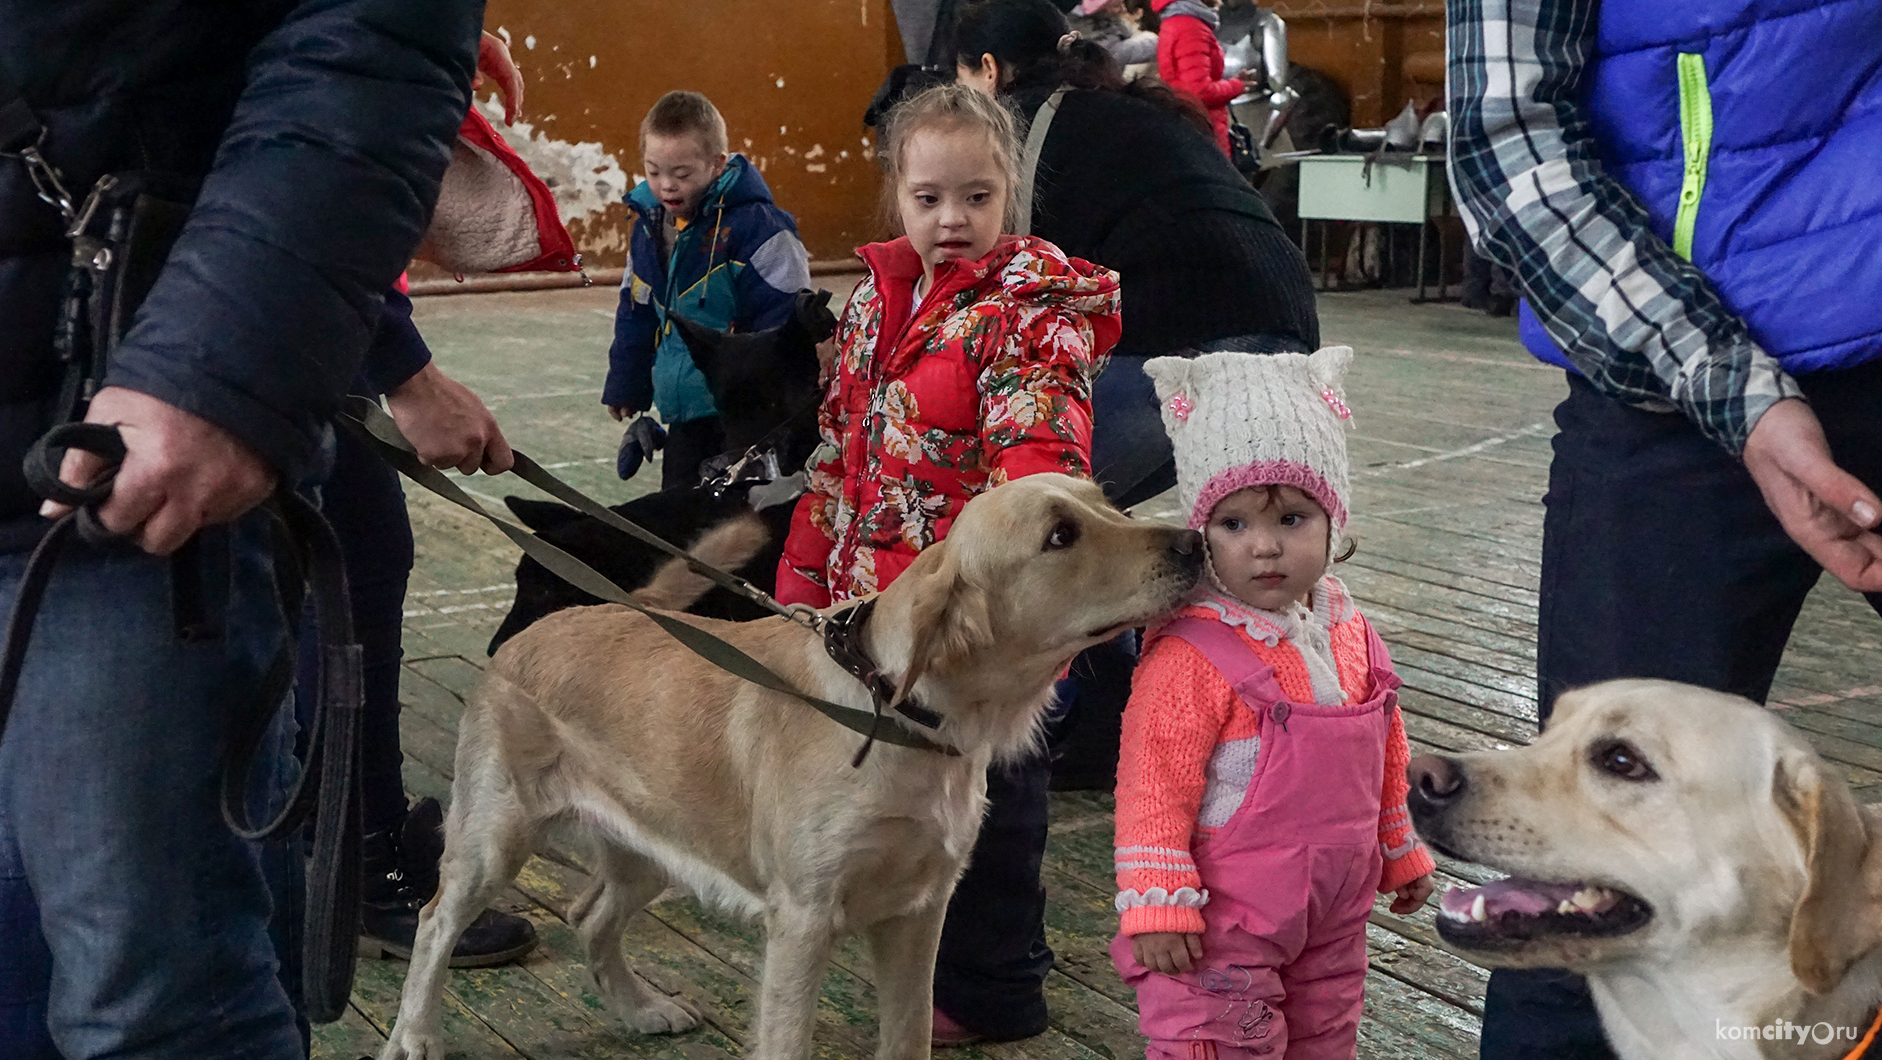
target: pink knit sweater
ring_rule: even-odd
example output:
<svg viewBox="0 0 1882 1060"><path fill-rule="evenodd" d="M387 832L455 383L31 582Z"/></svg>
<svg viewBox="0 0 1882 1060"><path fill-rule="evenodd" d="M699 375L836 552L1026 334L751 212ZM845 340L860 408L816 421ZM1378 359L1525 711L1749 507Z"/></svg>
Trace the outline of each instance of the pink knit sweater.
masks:
<svg viewBox="0 0 1882 1060"><path fill-rule="evenodd" d="M1258 756L1259 714L1248 709L1198 649L1178 637L1154 640L1138 665L1124 719L1116 801L1116 861L1122 931L1129 936L1148 932L1202 933L1206 890L1190 852L1193 838L1223 825L1241 801ZM1229 597L1213 595L1177 614L1227 622L1270 668L1287 699L1303 703L1359 702L1372 696L1368 654L1369 628L1337 579L1327 576L1315 590L1312 609L1294 619L1248 608ZM1436 868L1433 859L1413 833L1405 803L1410 754L1401 718L1395 710L1389 722L1378 834L1386 864L1376 889L1386 894ZM1319 650L1295 642L1305 622L1326 634ZM1330 673L1324 660L1329 653L1337 674Z"/></svg>

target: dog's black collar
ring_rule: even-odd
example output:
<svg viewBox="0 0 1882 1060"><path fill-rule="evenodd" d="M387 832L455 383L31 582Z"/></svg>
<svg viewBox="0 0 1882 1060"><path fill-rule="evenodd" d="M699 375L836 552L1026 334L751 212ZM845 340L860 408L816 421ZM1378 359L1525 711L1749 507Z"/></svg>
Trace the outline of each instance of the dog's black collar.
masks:
<svg viewBox="0 0 1882 1060"><path fill-rule="evenodd" d="M873 596L854 606L829 615L823 626L823 643L826 651L837 664L864 684L870 693L878 715L885 706L891 707L906 718L930 730L938 729L943 719L939 714L921 705L910 696L896 702L895 682L880 672L862 645L862 632L877 602Z"/></svg>

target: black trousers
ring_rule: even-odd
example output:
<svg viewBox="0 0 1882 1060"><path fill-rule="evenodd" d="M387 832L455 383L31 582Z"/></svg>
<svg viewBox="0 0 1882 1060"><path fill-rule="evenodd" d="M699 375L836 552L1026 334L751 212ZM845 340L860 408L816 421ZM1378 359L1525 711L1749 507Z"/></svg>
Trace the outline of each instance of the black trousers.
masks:
<svg viewBox="0 0 1882 1060"><path fill-rule="evenodd" d="M1683 681L1764 701L1800 608L1823 571L1783 531L1745 468L1680 416L1639 411L1602 396L1578 376L1570 376L1570 394L1554 412L1558 426L1547 496L1539 599L1538 686L1544 722L1561 691L1610 678L1639 677ZM1485 1060L1575 1060L1611 1057L1584 980L1561 971L1496 971L1487 991L1480 1056ZM1837 464L1875 489L1882 489L1882 359L1855 368L1805 375L1798 379L1823 425ZM1882 612L1882 594L1871 594L1868 602Z"/></svg>
<svg viewBox="0 0 1882 1060"><path fill-rule="evenodd" d="M666 425L667 435L661 459L662 471L661 490L699 486L699 470L702 463L725 450L725 435L722 419L717 415Z"/></svg>
<svg viewBox="0 0 1882 1060"><path fill-rule="evenodd" d="M1040 877L1047 830L1050 757L1043 753L1013 765L988 770L989 806L967 868L951 899L941 939L934 981L934 1006L974 1032L995 1040L1012 1040L1040 1034L1048 1028L1043 984L1054 958L1044 934L1045 890Z"/></svg>

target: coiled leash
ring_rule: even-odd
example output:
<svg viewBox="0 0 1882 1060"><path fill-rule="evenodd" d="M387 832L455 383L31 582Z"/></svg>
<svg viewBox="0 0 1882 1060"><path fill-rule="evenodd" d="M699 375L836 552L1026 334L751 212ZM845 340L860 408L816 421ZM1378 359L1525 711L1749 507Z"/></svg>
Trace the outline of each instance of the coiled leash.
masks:
<svg viewBox="0 0 1882 1060"><path fill-rule="evenodd" d="M701 657L733 675L798 700L866 738L851 764L859 767L876 741L953 756L961 752L900 725L882 725L885 706L932 730L940 725L941 717L904 699L896 701L890 682L878 675L859 645L861 629L874 603L870 600L826 617L802 606L786 606L746 580L706 564L571 487L513 447L515 462L511 473L593 518L687 564L691 570L783 618L801 623L821 635L827 652L869 689L874 711L867 713L806 694L737 647L679 618L641 606L628 592L575 557L521 527L486 510L443 473L422 463L391 417L369 398L349 396L338 422L410 480L490 522L551 573L596 598L629 607L649 617L660 628Z"/></svg>
<svg viewBox="0 0 1882 1060"><path fill-rule="evenodd" d="M263 679L261 696L250 711L239 712L221 767L221 811L229 829L245 840L271 840L297 832L313 814L314 840L308 863L302 963L304 1000L310 1020L329 1023L345 1013L353 979L361 881L359 747L361 727L360 647L355 643L341 554L331 527L305 499L282 489L262 507L276 520L276 589L291 632ZM52 429L29 450L23 465L28 483L39 495L74 508L51 525L28 560L0 649L0 741L15 697L34 623L55 566L74 534L96 549L126 546L99 522L94 509L109 497L126 450L117 426L68 422ZM249 820L246 792L258 749L293 682L302 587L311 586L320 647L319 691L308 737L309 756L281 813L259 827ZM58 479L60 461L69 449L85 450L106 460L105 470L85 487L73 487Z"/></svg>

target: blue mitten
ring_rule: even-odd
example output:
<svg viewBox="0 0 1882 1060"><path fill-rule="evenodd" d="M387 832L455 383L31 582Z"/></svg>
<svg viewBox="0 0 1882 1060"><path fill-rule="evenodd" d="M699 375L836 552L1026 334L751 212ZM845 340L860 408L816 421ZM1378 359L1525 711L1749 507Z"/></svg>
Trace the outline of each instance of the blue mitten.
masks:
<svg viewBox="0 0 1882 1060"><path fill-rule="evenodd" d="M650 417L644 415L637 418L626 428L617 455L617 474L623 480L631 478L645 461L651 460L654 452L663 448L667 433Z"/></svg>

